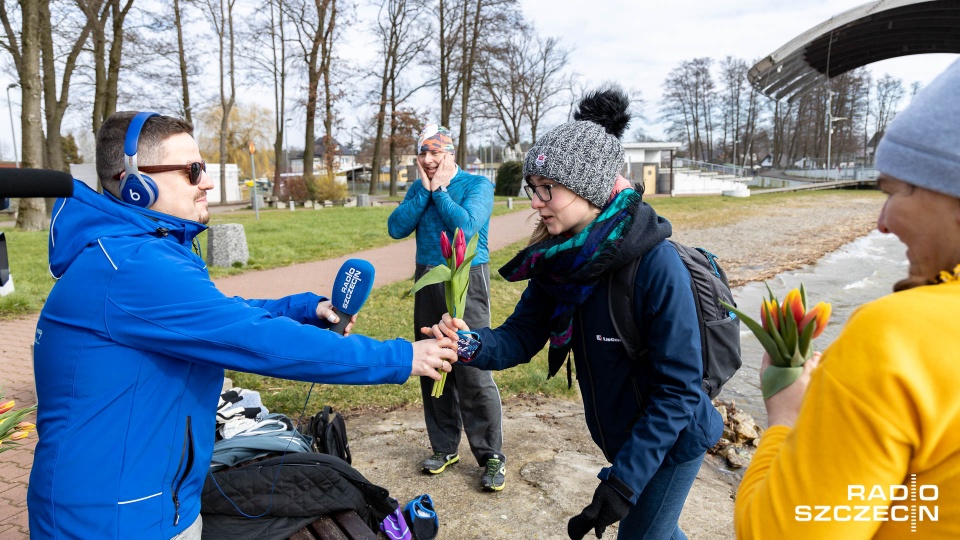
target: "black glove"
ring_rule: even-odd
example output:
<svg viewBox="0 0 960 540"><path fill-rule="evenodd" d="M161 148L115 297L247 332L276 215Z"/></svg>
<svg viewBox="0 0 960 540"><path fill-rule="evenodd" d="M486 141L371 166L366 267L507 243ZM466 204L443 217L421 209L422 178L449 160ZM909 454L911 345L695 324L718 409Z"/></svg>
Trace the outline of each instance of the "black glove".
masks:
<svg viewBox="0 0 960 540"><path fill-rule="evenodd" d="M571 540L580 540L593 528L597 538L601 538L607 526L617 522L626 517L633 505L606 481L602 481L596 490L591 503L578 515L572 517L568 523L568 534Z"/></svg>

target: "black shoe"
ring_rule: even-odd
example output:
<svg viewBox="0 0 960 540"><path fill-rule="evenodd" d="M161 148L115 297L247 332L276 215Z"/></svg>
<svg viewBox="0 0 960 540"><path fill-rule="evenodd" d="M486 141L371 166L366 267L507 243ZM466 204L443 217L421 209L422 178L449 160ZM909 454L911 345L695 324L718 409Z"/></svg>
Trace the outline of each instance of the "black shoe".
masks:
<svg viewBox="0 0 960 540"><path fill-rule="evenodd" d="M481 476L481 489L485 491L502 491L505 485L505 458L501 456L489 458L486 463L484 471Z"/></svg>
<svg viewBox="0 0 960 540"><path fill-rule="evenodd" d="M432 456L423 461L422 466L422 471L434 474L438 474L444 471L448 465L451 465L459 461L458 453L448 454L441 452L435 452Z"/></svg>

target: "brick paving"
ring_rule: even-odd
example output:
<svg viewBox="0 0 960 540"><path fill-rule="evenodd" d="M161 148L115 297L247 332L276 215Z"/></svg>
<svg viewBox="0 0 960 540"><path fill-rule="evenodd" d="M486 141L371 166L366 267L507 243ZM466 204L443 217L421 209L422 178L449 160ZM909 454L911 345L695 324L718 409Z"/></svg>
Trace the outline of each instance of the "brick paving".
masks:
<svg viewBox="0 0 960 540"><path fill-rule="evenodd" d="M343 262L350 258L362 258L370 261L376 269L376 285L380 286L412 277L415 257L415 245L412 238L386 246L333 259L299 264L287 267L248 273L216 280L217 285L225 294L254 298L272 298L308 290L327 295L332 288L333 279ZM6 398L16 400L19 406L36 403L31 346L33 342L37 319L37 314L10 320L0 320L0 382L3 386ZM0 540L29 540L26 495L36 436L32 434L24 445L0 454ZM496 217L491 220L488 243L491 252L530 236L535 221L530 211L525 210Z"/></svg>

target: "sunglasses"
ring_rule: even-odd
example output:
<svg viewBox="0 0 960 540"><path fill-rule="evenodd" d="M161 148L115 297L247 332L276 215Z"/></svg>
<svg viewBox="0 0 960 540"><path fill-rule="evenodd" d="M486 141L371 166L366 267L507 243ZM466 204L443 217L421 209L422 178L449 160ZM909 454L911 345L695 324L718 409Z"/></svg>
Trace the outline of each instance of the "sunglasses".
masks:
<svg viewBox="0 0 960 540"><path fill-rule="evenodd" d="M206 171L206 166L205 161L201 160L200 162L195 162L182 165L166 165L144 166L137 167L140 173L159 173L184 170L188 172L189 181L191 185L195 186L199 184L201 179L201 174ZM124 173L122 172L114 175L114 179L119 180Z"/></svg>
<svg viewBox="0 0 960 540"><path fill-rule="evenodd" d="M546 184L534 186L527 183L524 188L526 194L529 199L533 199L534 193L543 202L549 202L552 198L552 193L551 189L554 185L550 184Z"/></svg>

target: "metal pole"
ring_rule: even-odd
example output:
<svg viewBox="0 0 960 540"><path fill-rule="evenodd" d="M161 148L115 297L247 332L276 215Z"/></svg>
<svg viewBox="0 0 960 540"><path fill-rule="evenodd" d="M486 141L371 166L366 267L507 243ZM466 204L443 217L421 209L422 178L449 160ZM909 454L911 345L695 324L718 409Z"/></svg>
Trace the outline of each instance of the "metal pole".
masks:
<svg viewBox="0 0 960 540"><path fill-rule="evenodd" d="M287 124L293 119L287 118L284 123L284 142L283 140L284 147L284 151L286 158L286 170L285 172L289 173L291 172L290 168L290 164L289 151L287 144L287 133L288 129Z"/></svg>
<svg viewBox="0 0 960 540"><path fill-rule="evenodd" d="M252 204L255 210L256 219L259 220L258 189L257 186L257 179L255 169L255 162L254 158L255 148L254 144L251 140L249 144L250 157L251 161L252 184L251 189L251 194Z"/></svg>
<svg viewBox="0 0 960 540"><path fill-rule="evenodd" d="M831 154L832 132L832 115L831 110L832 106L831 103L833 92L828 90L827 112L826 110L827 117L828 133L827 164L826 169L828 180L830 176L831 166Z"/></svg>
<svg viewBox="0 0 960 540"><path fill-rule="evenodd" d="M736 128L734 128L734 132L733 151L733 163L734 167L736 167L738 163L737 162L737 139Z"/></svg>
<svg viewBox="0 0 960 540"><path fill-rule="evenodd" d="M15 167L19 168L19 160L17 148L17 144L15 134L15 126L12 111L10 96L10 89L19 86L17 83L10 83L7 88L7 92L8 110L10 118L11 128L11 135L13 140L14 158Z"/></svg>

